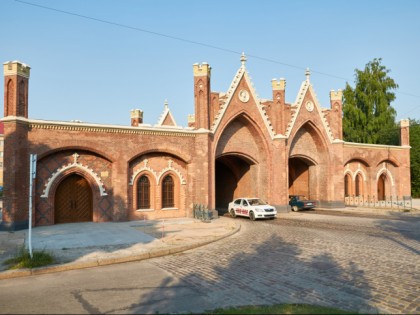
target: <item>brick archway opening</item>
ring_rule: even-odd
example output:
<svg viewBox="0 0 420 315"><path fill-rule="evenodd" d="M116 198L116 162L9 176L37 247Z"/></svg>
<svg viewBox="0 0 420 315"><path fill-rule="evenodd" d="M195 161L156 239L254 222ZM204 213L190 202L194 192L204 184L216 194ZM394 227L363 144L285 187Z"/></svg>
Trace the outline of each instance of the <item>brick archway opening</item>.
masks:
<svg viewBox="0 0 420 315"><path fill-rule="evenodd" d="M228 210L228 203L239 197L253 197L258 195L257 171L255 163L243 157L231 154L227 155L224 155L216 159L215 168L216 169L215 176L216 208L220 214L226 213Z"/></svg>
<svg viewBox="0 0 420 315"><path fill-rule="evenodd" d="M303 195L307 197L307 198L311 198L312 193L311 192L311 179L312 181L311 174L311 168L314 167L314 164L307 160L300 158L290 158L289 161L289 195Z"/></svg>

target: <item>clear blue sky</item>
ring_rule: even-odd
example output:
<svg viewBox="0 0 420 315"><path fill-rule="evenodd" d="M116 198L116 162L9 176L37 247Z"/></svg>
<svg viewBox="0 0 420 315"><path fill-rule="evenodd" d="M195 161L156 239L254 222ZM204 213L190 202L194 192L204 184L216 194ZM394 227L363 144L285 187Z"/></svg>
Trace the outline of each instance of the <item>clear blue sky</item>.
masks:
<svg viewBox="0 0 420 315"><path fill-rule="evenodd" d="M183 126L187 125L187 115L194 112L192 64L206 62L212 66L212 90L222 92L227 90L240 64L240 54L243 50L248 55L247 68L260 98L271 98L271 78L286 77L286 102L294 102L307 66L312 70L311 80L322 107L329 107L329 90L344 89L346 81L353 85L355 68L361 69L374 58L382 58L382 64L391 70L390 75L399 85L397 99L392 105L397 111L397 119L408 118L420 119L420 0L376 1L286 1L274 0L242 1L106 0L23 0L40 6L35 6L12 0L0 0L0 61L18 60L31 65L29 101L29 117L34 119L67 120L79 119L86 122L125 125L130 123L129 109L138 108L144 110L144 123L157 124L166 98L177 123ZM88 19L39 7L43 6L92 18ZM114 24L101 22L93 19L103 20ZM1 83L0 94L4 93Z"/></svg>

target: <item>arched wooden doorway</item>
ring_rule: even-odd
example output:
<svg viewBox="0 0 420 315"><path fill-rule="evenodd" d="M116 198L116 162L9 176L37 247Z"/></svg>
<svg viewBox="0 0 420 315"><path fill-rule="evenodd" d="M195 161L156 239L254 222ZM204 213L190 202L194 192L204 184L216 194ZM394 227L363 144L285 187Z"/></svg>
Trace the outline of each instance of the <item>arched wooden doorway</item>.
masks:
<svg viewBox="0 0 420 315"><path fill-rule="evenodd" d="M310 168L312 165L307 161L300 158L290 158L289 161L289 195L303 195L310 199L311 195L310 186L311 179L310 178Z"/></svg>
<svg viewBox="0 0 420 315"><path fill-rule="evenodd" d="M352 193L352 180L350 174L346 174L344 178L345 192L345 197L349 197Z"/></svg>
<svg viewBox="0 0 420 315"><path fill-rule="evenodd" d="M93 220L93 201L92 190L86 179L81 176L76 174L73 174L66 177L59 185L56 191L55 196L54 214L55 216L54 220L55 224L64 223L88 222Z"/></svg>
<svg viewBox="0 0 420 315"><path fill-rule="evenodd" d="M359 174L357 174L355 180L355 195L358 196L362 196L364 194L363 187L363 179L361 175Z"/></svg>
<svg viewBox="0 0 420 315"><path fill-rule="evenodd" d="M385 200L386 194L386 188L387 178L385 174L382 174L379 178L378 180L377 189L378 200Z"/></svg>

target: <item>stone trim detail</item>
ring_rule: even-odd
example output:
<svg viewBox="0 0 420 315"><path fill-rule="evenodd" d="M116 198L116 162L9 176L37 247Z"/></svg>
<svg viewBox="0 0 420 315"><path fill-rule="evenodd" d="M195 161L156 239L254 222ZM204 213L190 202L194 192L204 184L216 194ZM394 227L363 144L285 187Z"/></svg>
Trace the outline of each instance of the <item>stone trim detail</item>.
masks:
<svg viewBox="0 0 420 315"><path fill-rule="evenodd" d="M378 171L376 177L376 182L378 182L380 176L384 173L386 173L387 176L389 176L391 182L391 186L395 186L395 182L391 172L390 171L386 166L386 162L384 162L382 168L379 170Z"/></svg>
<svg viewBox="0 0 420 315"><path fill-rule="evenodd" d="M52 185L59 175L60 175L67 170L71 169L72 168L77 168L81 169L89 174L93 177L97 184L99 188L100 196L105 196L109 195L106 192L100 176L91 169L79 163L77 160L79 156L76 152L73 155L74 159L73 163L70 163L58 169L52 175L47 181L45 188L42 195L39 197L44 198L48 198L49 192Z"/></svg>
<svg viewBox="0 0 420 315"><path fill-rule="evenodd" d="M182 185L186 185L186 181L181 172L177 169L172 166L173 162L174 161L170 160L168 162L168 167L164 168L160 173L157 179L157 183L159 183L161 178L166 172L171 171L175 172L178 176Z"/></svg>
<svg viewBox="0 0 420 315"><path fill-rule="evenodd" d="M173 162L172 160L168 160L168 166L162 170L161 170L159 174L153 169L148 166L148 161L146 158L143 162L144 166L140 168L132 175L130 180L129 185L134 185L134 182L136 178L141 172L146 171L147 171L153 174L156 180L157 185L159 183L161 178L166 172L171 171L172 171L177 174L179 178L182 185L186 185L186 181L184 177L180 171L172 166Z"/></svg>
<svg viewBox="0 0 420 315"><path fill-rule="evenodd" d="M145 171L149 172L155 176L156 182L158 182L157 179L158 179L157 172L150 167L148 165L148 160L146 159L143 161L144 165L144 166L140 168L132 175L130 180L129 185L134 185L134 182L136 178L141 172Z"/></svg>
<svg viewBox="0 0 420 315"><path fill-rule="evenodd" d="M157 126L153 127L150 125L143 124L137 127L130 127L114 125L107 125L78 122L52 121L37 120L27 119L22 117L8 116L1 119L0 120L4 122L15 121L18 123L28 124L29 129L37 129L58 130L87 132L108 133L133 134L145 135L162 136L193 137L195 137L198 132L189 127L173 126Z"/></svg>
<svg viewBox="0 0 420 315"><path fill-rule="evenodd" d="M348 173L350 175L353 181L355 181L356 177L359 173L362 175L364 183L365 182L367 181L367 177L365 173L360 166L360 163L359 163L356 171L354 173L350 168L350 164L346 164L344 172L343 172L345 177Z"/></svg>

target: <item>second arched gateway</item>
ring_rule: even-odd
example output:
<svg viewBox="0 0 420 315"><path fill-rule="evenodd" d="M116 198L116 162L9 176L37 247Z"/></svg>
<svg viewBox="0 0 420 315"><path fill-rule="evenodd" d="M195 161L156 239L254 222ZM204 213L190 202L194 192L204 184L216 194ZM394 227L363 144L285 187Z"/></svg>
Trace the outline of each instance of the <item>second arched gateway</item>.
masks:
<svg viewBox="0 0 420 315"><path fill-rule="evenodd" d="M289 195L302 194L316 201L322 208L343 207L347 195L370 196L378 200L393 196L410 195L409 127L406 120L401 123L401 146L370 145L344 142L342 138L342 92L330 91L330 108L322 108L313 89L308 70L294 103L285 102L285 79L272 80L272 99L262 99L257 96L246 68L246 57L241 56L241 65L225 93L210 91L211 69L207 63L193 65L195 113L189 117L189 127L178 127L166 101L158 123L154 126L143 124L142 111L136 110L131 111L131 126L102 125L79 122L45 121L28 118L28 94L29 66L19 62L4 63L5 78L4 157L4 203L2 228L17 229L28 225L29 152L38 155L34 205L33 225L49 225L58 223L91 221L95 222L182 217L192 216L194 205L203 205L211 209L227 210L227 204L235 198L246 197L258 197L267 201L281 211L287 211Z"/></svg>

